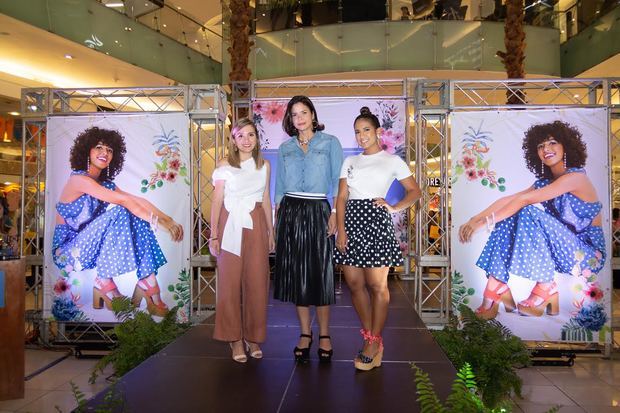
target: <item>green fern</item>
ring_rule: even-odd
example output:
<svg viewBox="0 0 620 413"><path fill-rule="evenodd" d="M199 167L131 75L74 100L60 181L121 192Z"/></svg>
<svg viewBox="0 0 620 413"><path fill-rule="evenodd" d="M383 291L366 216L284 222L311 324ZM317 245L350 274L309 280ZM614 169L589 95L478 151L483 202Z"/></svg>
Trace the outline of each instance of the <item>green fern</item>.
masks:
<svg viewBox="0 0 620 413"><path fill-rule="evenodd" d="M511 413L513 404L508 401L504 401L494 408L487 407L479 394L474 374L471 365L465 361L463 366L458 370L457 375L452 385L451 392L447 398L445 404L442 404L437 395L427 373L423 371L413 363L412 367L415 371L415 379L417 399L420 405L420 411L423 413ZM545 413L555 413L559 410L560 406L555 406Z"/></svg>
<svg viewBox="0 0 620 413"><path fill-rule="evenodd" d="M461 320L455 319L442 330L433 332L433 336L444 351L452 363L459 369L467 362L471 367L477 378L478 390L485 404L493 408L501 406L503 401L508 400L512 391L519 397L521 393L522 381L516 373L515 368L526 366L530 363L529 351L521 339L513 335L511 331L496 320L482 320L468 307L462 304L459 309L461 314Z"/></svg>
<svg viewBox="0 0 620 413"><path fill-rule="evenodd" d="M149 313L140 310L133 305L130 299L126 298L113 299L112 310L120 323L115 326L113 332L117 343L111 352L98 361L91 374L90 382L94 383L99 374L109 365L113 365L115 375L122 376L152 355L158 352L174 340L189 328L189 323L177 323L177 313L178 307L174 307L164 316L160 322L155 321Z"/></svg>

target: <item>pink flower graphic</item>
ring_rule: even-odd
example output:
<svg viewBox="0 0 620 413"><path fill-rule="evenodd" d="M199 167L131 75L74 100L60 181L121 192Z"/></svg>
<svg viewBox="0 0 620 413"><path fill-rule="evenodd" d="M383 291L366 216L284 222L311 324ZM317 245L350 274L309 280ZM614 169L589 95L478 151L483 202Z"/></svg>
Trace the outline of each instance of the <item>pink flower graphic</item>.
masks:
<svg viewBox="0 0 620 413"><path fill-rule="evenodd" d="M477 173L475 169L467 169L465 172L465 173L467 177L470 181L473 181L477 179Z"/></svg>
<svg viewBox="0 0 620 413"><path fill-rule="evenodd" d="M255 102L253 105L253 112L256 113L261 113L263 112L265 108L263 104L260 102Z"/></svg>
<svg viewBox="0 0 620 413"><path fill-rule="evenodd" d="M284 118L285 108L284 104L277 102L270 102L266 109L264 111L264 117L267 122L272 123L279 123Z"/></svg>
<svg viewBox="0 0 620 413"><path fill-rule="evenodd" d="M172 159L169 163L169 167L171 170L178 171L181 165L180 160L178 159Z"/></svg>
<svg viewBox="0 0 620 413"><path fill-rule="evenodd" d="M167 173L166 180L170 182L175 182L177 175L175 172L171 171Z"/></svg>
<svg viewBox="0 0 620 413"><path fill-rule="evenodd" d="M468 156L464 156L462 160L463 167L466 169L469 169L474 168L475 164L475 158Z"/></svg>
<svg viewBox="0 0 620 413"><path fill-rule="evenodd" d="M584 268L586 269L583 269L581 275L586 278L591 276L592 275L592 271L588 268Z"/></svg>
<svg viewBox="0 0 620 413"><path fill-rule="evenodd" d="M477 171L477 176L480 178L484 177L486 175L486 171L482 169L481 169Z"/></svg>
<svg viewBox="0 0 620 413"><path fill-rule="evenodd" d="M55 284L53 288L56 295L61 295L69 291L71 287L70 284L67 283L64 278L59 278Z"/></svg>
<svg viewBox="0 0 620 413"><path fill-rule="evenodd" d="M380 147L387 152L391 154L394 154L396 145L394 141L381 138L379 142L380 142Z"/></svg>
<svg viewBox="0 0 620 413"><path fill-rule="evenodd" d="M584 294L591 299L595 301L599 301L603 298L604 294L604 293L600 288L597 283L594 283L590 285L588 289L584 291Z"/></svg>
<svg viewBox="0 0 620 413"><path fill-rule="evenodd" d="M597 250L596 252L595 250L595 254L594 254L597 259L600 260L602 259L602 254L601 252Z"/></svg>

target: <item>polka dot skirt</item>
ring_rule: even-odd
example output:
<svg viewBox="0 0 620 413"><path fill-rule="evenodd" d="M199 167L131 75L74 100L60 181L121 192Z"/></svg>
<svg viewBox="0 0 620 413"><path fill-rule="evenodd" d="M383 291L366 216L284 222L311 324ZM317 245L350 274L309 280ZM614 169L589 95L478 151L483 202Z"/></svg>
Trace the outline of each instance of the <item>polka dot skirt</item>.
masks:
<svg viewBox="0 0 620 413"><path fill-rule="evenodd" d="M57 203L57 210L67 223L57 225L54 232L52 247L55 265L68 272L96 268L98 276L102 278L112 278L135 270L139 279L155 274L167 261L148 222L135 216L124 207L118 206L105 210L109 204L85 194L71 203ZM102 185L112 189L107 182Z"/></svg>
<svg viewBox="0 0 620 413"><path fill-rule="evenodd" d="M526 206L513 216L499 222L491 233L476 265L486 271L487 276L491 276L503 282L507 282L511 274L517 275L538 282L551 282L556 272L566 274L587 276L600 271L605 261L605 242L601 226L591 226L592 219L597 216L601 209L600 202L584 202L569 192L544 203L544 211L532 205ZM547 185L549 180L540 180L535 183L536 188Z"/></svg>
<svg viewBox="0 0 620 413"><path fill-rule="evenodd" d="M334 258L336 263L364 268L398 266L402 265L404 261L399 245L396 239L391 216L385 208L375 207L372 199L356 199L347 201L345 216L345 228L348 238L348 246L345 254L341 254L339 250L335 249Z"/></svg>

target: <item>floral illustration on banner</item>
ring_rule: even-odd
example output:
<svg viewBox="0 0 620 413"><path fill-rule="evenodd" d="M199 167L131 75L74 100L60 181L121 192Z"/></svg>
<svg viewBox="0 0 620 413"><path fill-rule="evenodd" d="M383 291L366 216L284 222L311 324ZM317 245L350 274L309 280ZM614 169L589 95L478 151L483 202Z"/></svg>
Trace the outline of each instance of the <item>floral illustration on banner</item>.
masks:
<svg viewBox="0 0 620 413"><path fill-rule="evenodd" d="M60 266L60 277L58 277L53 287L53 301L51 310L52 314L57 321L85 321L87 318L81 309L82 305L78 303L80 299L80 295L78 292L80 285L80 281L77 277L73 277L76 271L82 270L79 258L79 250L75 248L70 251L71 257L64 254L56 257L56 261Z"/></svg>
<svg viewBox="0 0 620 413"><path fill-rule="evenodd" d="M378 116L383 132L380 137L381 145L382 149L389 153L398 155L400 157L406 161L404 128L397 128L401 130L395 130L394 127L402 122L401 114L397 106L393 103L381 101L377 101L379 112Z"/></svg>
<svg viewBox="0 0 620 413"><path fill-rule="evenodd" d="M171 292L178 308L177 315L178 322L189 322L188 308L190 304L190 281L187 269L184 268L179 274L178 281L174 284L169 284L167 290Z"/></svg>
<svg viewBox="0 0 620 413"><path fill-rule="evenodd" d="M464 174L469 181L480 181L481 184L491 189L497 189L501 192L506 191L505 178L501 177L497 177L497 172L490 168L491 159L485 159L490 150L488 144L493 141L489 131L482 131L482 121L477 130L470 126L461 141L462 145L460 156L454 163L451 180L453 184L458 180L459 176Z"/></svg>
<svg viewBox="0 0 620 413"><path fill-rule="evenodd" d="M576 277L571 290L577 295L573 302L574 309L568 322L561 329L561 339L567 341L593 341L593 332L599 332L598 342L605 341L605 334L611 330L605 325L609 318L606 313L603 301L605 294L597 279L597 274L603 267L602 253L598 251L588 259L584 251L579 250L574 253L575 263L570 274Z"/></svg>
<svg viewBox="0 0 620 413"><path fill-rule="evenodd" d="M475 288L467 288L464 282L464 277L458 271L454 271L452 276L451 285L451 304L453 312L458 315L460 313L459 308L461 304L468 305L471 297L475 294Z"/></svg>
<svg viewBox="0 0 620 413"><path fill-rule="evenodd" d="M262 150L268 149L270 142L269 138L266 134L263 124L263 121L273 124L276 123L281 123L286 111L286 103L278 101L262 102L258 102L254 102L252 106L253 117L253 121L257 127L260 139L260 146Z"/></svg>
<svg viewBox="0 0 620 413"><path fill-rule="evenodd" d="M152 144L156 149L154 154L160 158L159 162L154 162L156 171L151 173L149 177L141 181L141 192L144 193L149 190L154 190L163 186L165 182L174 183L180 176L188 186L190 183L187 177L188 172L186 164L181 160L180 143L180 138L174 134L174 130L166 132L161 125L162 132L161 135L154 135Z"/></svg>

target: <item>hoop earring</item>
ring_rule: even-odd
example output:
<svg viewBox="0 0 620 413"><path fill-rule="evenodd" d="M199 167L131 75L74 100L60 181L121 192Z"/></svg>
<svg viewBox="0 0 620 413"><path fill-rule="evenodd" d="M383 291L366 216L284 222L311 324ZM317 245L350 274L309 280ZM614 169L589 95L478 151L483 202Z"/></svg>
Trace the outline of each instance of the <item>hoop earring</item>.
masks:
<svg viewBox="0 0 620 413"><path fill-rule="evenodd" d="M563 161L563 165L566 170L567 167L567 159L566 152L564 152Z"/></svg>
<svg viewBox="0 0 620 413"><path fill-rule="evenodd" d="M312 122L313 131L315 131L317 129L318 125L318 123L316 119L313 119Z"/></svg>
<svg viewBox="0 0 620 413"><path fill-rule="evenodd" d="M88 155L87 160L87 167L86 171L88 172L90 168L90 160Z"/></svg>
<svg viewBox="0 0 620 413"><path fill-rule="evenodd" d="M541 161L541 177L545 176L544 175L544 162Z"/></svg>

